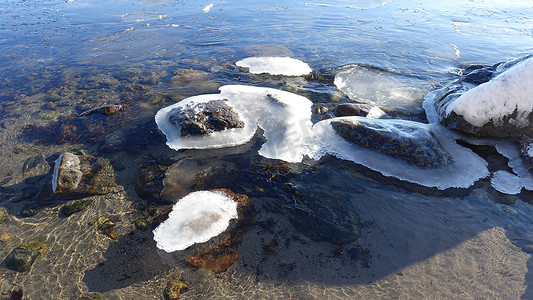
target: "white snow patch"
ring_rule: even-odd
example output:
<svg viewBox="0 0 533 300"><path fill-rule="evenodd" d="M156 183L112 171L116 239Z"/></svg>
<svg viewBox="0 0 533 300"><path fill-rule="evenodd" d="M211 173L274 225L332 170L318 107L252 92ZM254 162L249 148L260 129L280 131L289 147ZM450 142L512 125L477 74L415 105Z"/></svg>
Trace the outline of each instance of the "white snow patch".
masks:
<svg viewBox="0 0 533 300"><path fill-rule="evenodd" d="M371 120L382 126L389 124L404 124L412 126L417 126L431 130L441 145L453 157L454 162L441 168L429 169L420 168L405 161L391 157L349 142L337 135L331 125L331 121L346 119L359 119L363 117L343 117L326 120L316 123L313 127L315 135L315 143L320 146L315 148L314 159L318 159L328 153L342 159L349 160L367 167L388 176L430 187L435 187L441 190L454 187L461 188L467 188L479 179L488 176L487 162L470 150L457 144L452 134L445 128L437 124L425 124L402 120Z"/></svg>
<svg viewBox="0 0 533 300"><path fill-rule="evenodd" d="M258 126L264 130L264 135L267 141L258 152L264 157L283 160L289 162L300 162L308 151L306 147L311 135L311 110L312 102L306 98L292 93L270 88L266 88L238 85L220 86L220 94L201 95L187 98L176 104L162 109L157 112L155 119L159 129L167 136L167 145L174 150L193 148L200 149L229 147L243 144L252 139ZM245 124L244 128L229 129L211 134L207 136L197 136L181 137L180 129L168 121L170 111L175 108L193 103L205 102L219 99L229 99L228 104L234 107Z"/></svg>
<svg viewBox="0 0 533 300"><path fill-rule="evenodd" d="M504 117L512 115L515 110L518 112L517 116L511 120L517 127L524 127L529 125L528 116L533 110L533 57L520 63L499 75L488 82L480 85L466 92L447 106L446 113L449 115L452 111L459 115L463 116L466 121L475 126L480 127L491 121L498 123L502 121Z"/></svg>
<svg viewBox="0 0 533 300"><path fill-rule="evenodd" d="M298 76L303 76L308 74L312 72L312 70L307 63L299 60L288 57L249 57L236 62L237 67L249 68L249 72L253 74L260 74L265 73L273 75Z"/></svg>
<svg viewBox="0 0 533 300"><path fill-rule="evenodd" d="M169 253L178 250L183 250L196 243L202 243L219 234L226 230L231 219L237 218L237 203L222 192L199 191L190 194L179 200L173 207L168 219L162 223L153 231L155 240L158 248Z"/></svg>
<svg viewBox="0 0 533 300"><path fill-rule="evenodd" d="M409 113L417 113L421 111L421 104L425 94L428 92L428 87L427 82L410 77L368 68L361 66L353 66L343 70L339 71L335 77L334 83L336 87L354 101L363 102L383 108Z"/></svg>
<svg viewBox="0 0 533 300"><path fill-rule="evenodd" d="M203 13L209 13L209 12L212 8L214 5L213 3L212 3L208 5L203 8Z"/></svg>

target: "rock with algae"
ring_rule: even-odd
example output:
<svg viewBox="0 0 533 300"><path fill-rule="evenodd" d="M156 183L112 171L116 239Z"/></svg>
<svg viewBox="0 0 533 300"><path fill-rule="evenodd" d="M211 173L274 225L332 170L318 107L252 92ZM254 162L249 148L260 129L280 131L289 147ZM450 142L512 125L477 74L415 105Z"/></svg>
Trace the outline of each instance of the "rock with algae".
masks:
<svg viewBox="0 0 533 300"><path fill-rule="evenodd" d="M9 216L9 212L7 208L5 207L0 206L0 224L4 223L7 219Z"/></svg>
<svg viewBox="0 0 533 300"><path fill-rule="evenodd" d="M95 219L89 224L94 227L101 233L106 235L112 239L117 240L115 239L119 239L113 234L113 229L116 225L116 223L112 221L109 217L105 216L101 216L101 217Z"/></svg>
<svg viewBox="0 0 533 300"><path fill-rule="evenodd" d="M35 241L30 241L20 245L11 252L6 258L4 262L7 268L19 272L25 272L29 270L37 258L38 258L49 250L49 245L41 242Z"/></svg>
<svg viewBox="0 0 533 300"><path fill-rule="evenodd" d="M165 300L173 300L180 299L180 295L185 292L189 289L187 284L181 280L175 279L169 279L168 282L163 294Z"/></svg>
<svg viewBox="0 0 533 300"><path fill-rule="evenodd" d="M83 199L85 200L81 200L70 202L62 206L60 210L61 213L66 216L69 216L75 213L79 212L83 210L88 206L93 203L93 199Z"/></svg>

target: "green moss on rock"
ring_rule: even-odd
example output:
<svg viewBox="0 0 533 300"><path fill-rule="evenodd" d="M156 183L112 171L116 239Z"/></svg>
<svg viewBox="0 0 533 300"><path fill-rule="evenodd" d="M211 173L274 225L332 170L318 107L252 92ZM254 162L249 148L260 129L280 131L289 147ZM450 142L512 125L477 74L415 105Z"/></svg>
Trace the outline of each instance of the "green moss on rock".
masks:
<svg viewBox="0 0 533 300"><path fill-rule="evenodd" d="M4 207L0 207L0 224L4 223L7 219L9 215L9 213L8 209Z"/></svg>
<svg viewBox="0 0 533 300"><path fill-rule="evenodd" d="M34 262L38 258L49 250L49 245L41 242L35 241L30 241L20 245L11 252L6 258L4 262L7 268L19 272L25 272L29 270Z"/></svg>
<svg viewBox="0 0 533 300"><path fill-rule="evenodd" d="M184 282L182 280L174 279L170 279L167 283L167 285L164 291L164 299L167 300L179 299L180 295L181 294L187 291L188 291L188 285Z"/></svg>
<svg viewBox="0 0 533 300"><path fill-rule="evenodd" d="M80 200L68 203L61 207L61 208L60 212L66 216L69 216L73 214L81 211L94 202L93 201L92 199L86 199L84 200Z"/></svg>

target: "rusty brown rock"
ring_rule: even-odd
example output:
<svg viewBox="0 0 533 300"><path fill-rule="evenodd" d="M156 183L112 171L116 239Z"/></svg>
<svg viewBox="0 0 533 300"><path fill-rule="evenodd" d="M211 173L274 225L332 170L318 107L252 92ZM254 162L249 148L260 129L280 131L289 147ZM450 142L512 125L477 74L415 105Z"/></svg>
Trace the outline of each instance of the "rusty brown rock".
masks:
<svg viewBox="0 0 533 300"><path fill-rule="evenodd" d="M335 110L335 116L337 117L348 116L365 116L369 113L370 109L371 108L367 105L363 104L351 103L344 103L338 105Z"/></svg>

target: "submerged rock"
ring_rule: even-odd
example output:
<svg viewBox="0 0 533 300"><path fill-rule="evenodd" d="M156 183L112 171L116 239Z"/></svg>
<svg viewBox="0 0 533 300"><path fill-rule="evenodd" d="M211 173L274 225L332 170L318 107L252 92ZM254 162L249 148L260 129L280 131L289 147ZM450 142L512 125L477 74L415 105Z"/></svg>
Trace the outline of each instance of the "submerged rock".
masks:
<svg viewBox="0 0 533 300"><path fill-rule="evenodd" d="M100 216L102 217L97 218L89 224L96 228L99 232L106 235L112 239L116 240L118 238L113 234L113 229L116 225L116 223L112 221L109 217L105 216Z"/></svg>
<svg viewBox="0 0 533 300"><path fill-rule="evenodd" d="M163 293L164 299L167 300L172 300L179 299L181 294L188 291L188 289L189 289L187 284L181 280L175 279L172 279L168 280L167 285Z"/></svg>
<svg viewBox="0 0 533 300"><path fill-rule="evenodd" d="M193 103L183 106L174 108L169 114L169 121L180 129L182 137L208 135L214 132L221 131L231 128L243 128L244 124L236 110L232 107L228 105L226 99L220 100L213 100L203 103Z"/></svg>
<svg viewBox="0 0 533 300"><path fill-rule="evenodd" d="M41 242L35 241L30 241L20 245L11 252L6 258L4 262L7 268L19 272L25 272L29 270L37 258L38 258L49 250L49 245Z"/></svg>
<svg viewBox="0 0 533 300"><path fill-rule="evenodd" d="M106 300L98 293L94 293L94 292L92 293L85 293L81 295L81 296L76 299L78 300Z"/></svg>
<svg viewBox="0 0 533 300"><path fill-rule="evenodd" d="M400 158L405 160L420 167L427 168L437 168L451 163L453 159L450 155L440 144L430 130L419 126L411 125L407 123L381 123L360 118L358 119L347 119L332 121L331 125L336 132L338 134L346 140L353 143L396 158Z"/></svg>
<svg viewBox="0 0 533 300"><path fill-rule="evenodd" d="M9 216L9 212L7 208L5 207L0 207L0 224L2 224L6 221Z"/></svg>
<svg viewBox="0 0 533 300"><path fill-rule="evenodd" d="M115 114L124 108L123 107L122 105L106 105L104 106L103 106L87 110L78 115L79 117L83 117L98 113L106 116L110 116Z"/></svg>
<svg viewBox="0 0 533 300"><path fill-rule="evenodd" d="M360 234L360 220L358 215L353 211L349 209L345 203L350 196L344 193L310 187L298 189L296 185L292 185L295 198L298 208L291 211L288 215L291 222L296 228L306 236L315 241L324 241L336 244L347 244L357 239Z"/></svg>
<svg viewBox="0 0 533 300"><path fill-rule="evenodd" d="M342 103L337 106L335 110L335 116L337 117L348 116L362 116L364 117L369 113L370 109L370 105L351 103Z"/></svg>
<svg viewBox="0 0 533 300"><path fill-rule="evenodd" d="M24 176L30 177L34 177L39 176L46 174L50 171L51 167L50 166L42 154L40 154L29 158L24 162L23 167L23 172Z"/></svg>
<svg viewBox="0 0 533 300"><path fill-rule="evenodd" d="M85 209L88 206L93 203L93 199L86 199L84 200L80 200L71 202L66 204L61 207L60 211L63 215L68 216L81 211Z"/></svg>
<svg viewBox="0 0 533 300"><path fill-rule="evenodd" d="M139 218L141 219L137 219L134 224L136 228L137 229L143 231L144 231L148 230L150 225L147 219L143 218Z"/></svg>
<svg viewBox="0 0 533 300"><path fill-rule="evenodd" d="M94 157L90 155L83 155L79 156L65 151L55 162L54 172L52 182L52 189L55 197L75 197L88 195L105 194L109 193L116 187L116 183L114 171L108 159Z"/></svg>
<svg viewBox="0 0 533 300"><path fill-rule="evenodd" d="M530 83L533 79L533 55L505 64L499 64L492 66L473 66L465 69L461 78L440 90L434 100L434 104L439 122L451 129L471 136L483 138L519 138L524 135L533 137L533 87Z"/></svg>
<svg viewBox="0 0 533 300"><path fill-rule="evenodd" d="M153 165L140 169L136 179L135 190L137 194L141 199L146 200L152 203L159 204L163 205L172 204L172 201L165 200L161 197L161 193L164 188L163 180L165 179L165 174L168 168L167 166Z"/></svg>

